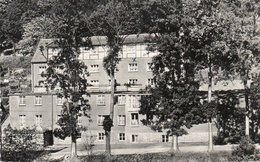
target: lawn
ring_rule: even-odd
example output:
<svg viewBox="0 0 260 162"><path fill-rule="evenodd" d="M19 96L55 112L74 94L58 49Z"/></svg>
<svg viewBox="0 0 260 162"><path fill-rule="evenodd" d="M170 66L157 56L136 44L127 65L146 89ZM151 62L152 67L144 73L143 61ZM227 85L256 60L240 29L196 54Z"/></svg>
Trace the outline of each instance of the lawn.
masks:
<svg viewBox="0 0 260 162"><path fill-rule="evenodd" d="M109 161L114 162L209 162L207 161L214 162L226 162L236 160L231 156L230 152L215 152L208 154L210 153L200 153L188 152L182 153L184 152L180 152L173 154L172 155L169 151L164 153L143 154L118 155L112 155L110 159L104 154L95 155L87 156L83 156L79 157L79 162L91 161L92 162L105 162ZM59 162L62 160L57 160L54 162Z"/></svg>

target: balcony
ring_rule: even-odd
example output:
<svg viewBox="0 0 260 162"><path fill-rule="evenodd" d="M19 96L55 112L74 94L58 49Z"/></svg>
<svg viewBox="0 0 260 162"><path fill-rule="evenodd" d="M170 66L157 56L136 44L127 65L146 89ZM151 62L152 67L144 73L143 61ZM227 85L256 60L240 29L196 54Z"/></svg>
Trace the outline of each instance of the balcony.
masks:
<svg viewBox="0 0 260 162"><path fill-rule="evenodd" d="M117 92L132 91L139 91L145 89L145 86L147 85L138 84L132 85L128 84L124 84L124 85L119 84L116 86L116 90ZM96 85L87 87L87 90L90 92L110 92L111 90L111 85L107 84L102 84L104 85Z"/></svg>

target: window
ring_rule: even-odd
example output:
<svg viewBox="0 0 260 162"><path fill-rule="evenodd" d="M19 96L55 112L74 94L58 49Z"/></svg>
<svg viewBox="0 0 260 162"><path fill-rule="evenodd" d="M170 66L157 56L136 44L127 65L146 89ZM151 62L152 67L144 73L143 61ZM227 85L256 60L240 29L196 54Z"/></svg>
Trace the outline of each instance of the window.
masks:
<svg viewBox="0 0 260 162"><path fill-rule="evenodd" d="M38 127L40 127L42 122L42 115L36 115L35 118L35 125Z"/></svg>
<svg viewBox="0 0 260 162"><path fill-rule="evenodd" d="M98 126L102 126L103 124L104 119L107 117L109 117L109 115L98 115L98 122L97 120Z"/></svg>
<svg viewBox="0 0 260 162"><path fill-rule="evenodd" d="M139 109L140 104L139 99L140 101L140 95L129 95L128 100L130 110L131 109Z"/></svg>
<svg viewBox="0 0 260 162"><path fill-rule="evenodd" d="M127 57L130 58L135 58L136 56L136 50L135 45L128 45L124 48L126 48Z"/></svg>
<svg viewBox="0 0 260 162"><path fill-rule="evenodd" d="M25 125L26 115L19 115L19 119L20 129L26 128L25 127Z"/></svg>
<svg viewBox="0 0 260 162"><path fill-rule="evenodd" d="M138 135L132 135L132 142L137 142L138 140Z"/></svg>
<svg viewBox="0 0 260 162"><path fill-rule="evenodd" d="M119 139L120 141L124 141L125 139L125 133L119 133Z"/></svg>
<svg viewBox="0 0 260 162"><path fill-rule="evenodd" d="M131 125L134 126L138 125L139 124L138 117L138 113L132 113L131 116Z"/></svg>
<svg viewBox="0 0 260 162"><path fill-rule="evenodd" d="M90 65L90 72L99 72L99 65L97 64L93 64L95 65Z"/></svg>
<svg viewBox="0 0 260 162"><path fill-rule="evenodd" d="M89 53L89 48L85 47L81 47L80 50L80 59L84 59L83 60L89 59L89 55L90 51Z"/></svg>
<svg viewBox="0 0 260 162"><path fill-rule="evenodd" d="M102 59L105 55L106 57L108 49L106 46L99 46L98 49L99 56L100 58L98 59Z"/></svg>
<svg viewBox="0 0 260 162"><path fill-rule="evenodd" d="M98 95L97 98L97 105L105 105L105 95Z"/></svg>
<svg viewBox="0 0 260 162"><path fill-rule="evenodd" d="M151 78L149 78L148 81L148 85L154 85L154 80Z"/></svg>
<svg viewBox="0 0 260 162"><path fill-rule="evenodd" d="M90 49L89 58L90 59L99 59L99 56L97 51L95 50L97 49Z"/></svg>
<svg viewBox="0 0 260 162"><path fill-rule="evenodd" d="M35 96L35 105L42 105L42 96Z"/></svg>
<svg viewBox="0 0 260 162"><path fill-rule="evenodd" d="M134 85L136 85L138 81L138 79L129 79L129 84Z"/></svg>
<svg viewBox="0 0 260 162"><path fill-rule="evenodd" d="M162 135L162 142L169 142L169 136L167 135Z"/></svg>
<svg viewBox="0 0 260 162"><path fill-rule="evenodd" d="M46 66L39 66L38 74L40 75L46 70Z"/></svg>
<svg viewBox="0 0 260 162"><path fill-rule="evenodd" d="M153 64L151 63L147 63L147 71L152 71L152 68Z"/></svg>
<svg viewBox="0 0 260 162"><path fill-rule="evenodd" d="M105 138L105 133L101 132L103 133L98 133L98 140L103 141Z"/></svg>
<svg viewBox="0 0 260 162"><path fill-rule="evenodd" d="M125 124L125 115L118 115L118 125L124 126Z"/></svg>
<svg viewBox="0 0 260 162"><path fill-rule="evenodd" d="M98 86L99 84L99 80L91 80L91 83L90 84L94 86Z"/></svg>
<svg viewBox="0 0 260 162"><path fill-rule="evenodd" d="M82 116L78 116L77 123L78 126L82 126Z"/></svg>
<svg viewBox="0 0 260 162"><path fill-rule="evenodd" d="M19 105L25 105L26 103L26 99L25 101L26 97L24 96L19 96Z"/></svg>
<svg viewBox="0 0 260 162"><path fill-rule="evenodd" d="M63 97L59 97L58 95L57 100L57 105L63 105L64 101L64 98Z"/></svg>
<svg viewBox="0 0 260 162"><path fill-rule="evenodd" d="M128 67L128 71L138 71L138 67L137 63L129 63Z"/></svg>
<svg viewBox="0 0 260 162"><path fill-rule="evenodd" d="M126 100L126 96L124 95L119 95L118 98L118 105L125 105Z"/></svg>
<svg viewBox="0 0 260 162"><path fill-rule="evenodd" d="M109 78L108 83L108 85L111 86L111 80ZM114 83L116 86L117 82L117 81L116 78Z"/></svg>
<svg viewBox="0 0 260 162"><path fill-rule="evenodd" d="M141 51L142 57L148 57L147 45L141 45L140 49Z"/></svg>

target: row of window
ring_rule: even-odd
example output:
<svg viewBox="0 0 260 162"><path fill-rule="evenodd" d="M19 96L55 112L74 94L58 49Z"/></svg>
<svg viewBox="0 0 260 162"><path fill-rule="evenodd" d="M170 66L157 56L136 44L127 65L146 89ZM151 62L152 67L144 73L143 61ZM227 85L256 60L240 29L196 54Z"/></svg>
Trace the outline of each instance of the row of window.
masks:
<svg viewBox="0 0 260 162"><path fill-rule="evenodd" d="M126 134L124 133L119 133L118 136L119 141L125 141L126 139ZM161 142L165 143L168 142L169 142L169 136L167 135L162 135L161 138ZM104 141L105 139L105 133L101 132L102 133L98 133L98 140L100 141ZM131 137L131 142L138 142L138 135L136 134L132 134Z"/></svg>
<svg viewBox="0 0 260 162"><path fill-rule="evenodd" d="M158 52L148 52L146 49L147 46L145 45L138 45L140 46L132 45L123 46L123 50L119 53L119 58L127 58L146 57L152 57L158 54L156 53ZM83 60L94 59L101 59L105 57L108 53L108 48L99 46L100 47L96 47L93 49L88 48L84 47L80 48L80 52L79 59ZM54 56L57 56L60 50L57 48L49 48L48 51L48 58L50 58Z"/></svg>
<svg viewBox="0 0 260 162"><path fill-rule="evenodd" d="M35 100L34 101L35 105L42 105L42 96L34 96ZM25 105L26 103L26 96L19 96L19 105Z"/></svg>
<svg viewBox="0 0 260 162"><path fill-rule="evenodd" d="M130 117L130 122L131 126L135 126L139 125L139 118L138 113L132 113ZM126 125L126 116L124 115L118 115L118 119L117 121L119 126L123 126ZM24 128L25 127L26 119L26 115L19 115L19 118L20 128ZM102 126L105 118L109 116L107 115L98 115L97 125ZM35 116L35 125L37 126L41 126L42 122L42 115L38 115L40 114L36 115ZM78 125L82 125L82 116L79 116L78 119L77 123ZM57 115L56 122L60 119L61 115Z"/></svg>
<svg viewBox="0 0 260 162"><path fill-rule="evenodd" d="M19 126L21 129L26 127L26 115L19 115ZM35 125L36 127L41 126L42 122L42 115L35 115Z"/></svg>
<svg viewBox="0 0 260 162"><path fill-rule="evenodd" d="M128 71L130 72L134 72L138 71L138 63L134 62L133 63L129 63L128 66ZM92 64L91 66L90 64L89 72L93 73L98 72L99 72L99 65L97 64ZM39 66L38 69L38 73L39 75L46 71L47 67L45 66ZM152 63L147 63L147 69L145 70L150 71L151 71L152 65ZM56 69L55 67L55 71L58 73L62 73L62 68L61 70L58 66Z"/></svg>
<svg viewBox="0 0 260 162"><path fill-rule="evenodd" d="M139 108L139 105L140 95L128 95L128 100L130 109L131 108ZM106 105L105 101L106 99L104 94L100 94L102 95L97 95L96 102L96 103L98 106L102 106ZM118 105L125 105L126 103L126 95L118 95L117 98L118 99L117 102ZM35 99L34 100L35 105L42 105L42 96L34 96ZM19 96L19 105L26 105L26 96ZM58 97L57 98L57 105L62 105L64 102L65 101L64 98Z"/></svg>
<svg viewBox="0 0 260 162"><path fill-rule="evenodd" d="M19 115L19 126L21 129L26 127L26 115ZM37 127L42 125L42 115L38 115L40 114L36 115L35 116L35 126ZM77 124L80 126L82 125L82 116L78 116ZM57 122L61 116L62 115L57 115Z"/></svg>
<svg viewBox="0 0 260 162"><path fill-rule="evenodd" d="M139 124L139 118L138 113L131 113L130 118L130 125L133 126L138 126ZM125 126L126 124L126 116L124 115L118 115L117 122L119 126ZM97 122L98 126L102 126L103 124L104 119L109 116L107 115L98 115L98 119Z"/></svg>
<svg viewBox="0 0 260 162"><path fill-rule="evenodd" d="M139 83L138 79L129 79L128 82L129 84L134 85L138 85L138 81ZM90 84L93 86L99 86L99 80L90 80ZM153 86L154 84L154 79L152 78L148 78L147 81L147 85L149 85ZM111 85L111 80L109 80L108 83L108 85Z"/></svg>
<svg viewBox="0 0 260 162"><path fill-rule="evenodd" d="M138 63L134 62L133 63L129 63L128 66L128 70L129 72L133 72L138 71ZM92 64L94 65L90 65L89 73L90 72L94 72L92 73L96 72L99 72L99 65L97 64ZM147 63L147 69L146 70L148 71L152 71L151 67L152 69L152 63Z"/></svg>

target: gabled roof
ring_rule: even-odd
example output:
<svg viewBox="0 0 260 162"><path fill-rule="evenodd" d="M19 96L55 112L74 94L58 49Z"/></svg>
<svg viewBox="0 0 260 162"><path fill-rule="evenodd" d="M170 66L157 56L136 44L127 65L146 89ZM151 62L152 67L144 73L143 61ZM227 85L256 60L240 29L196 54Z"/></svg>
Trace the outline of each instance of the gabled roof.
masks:
<svg viewBox="0 0 260 162"><path fill-rule="evenodd" d="M46 63L47 61L47 50L46 46L47 46L53 42L53 39L40 39L40 40L37 45L33 57L31 61L33 63ZM41 50L41 45L43 48L42 52Z"/></svg>

